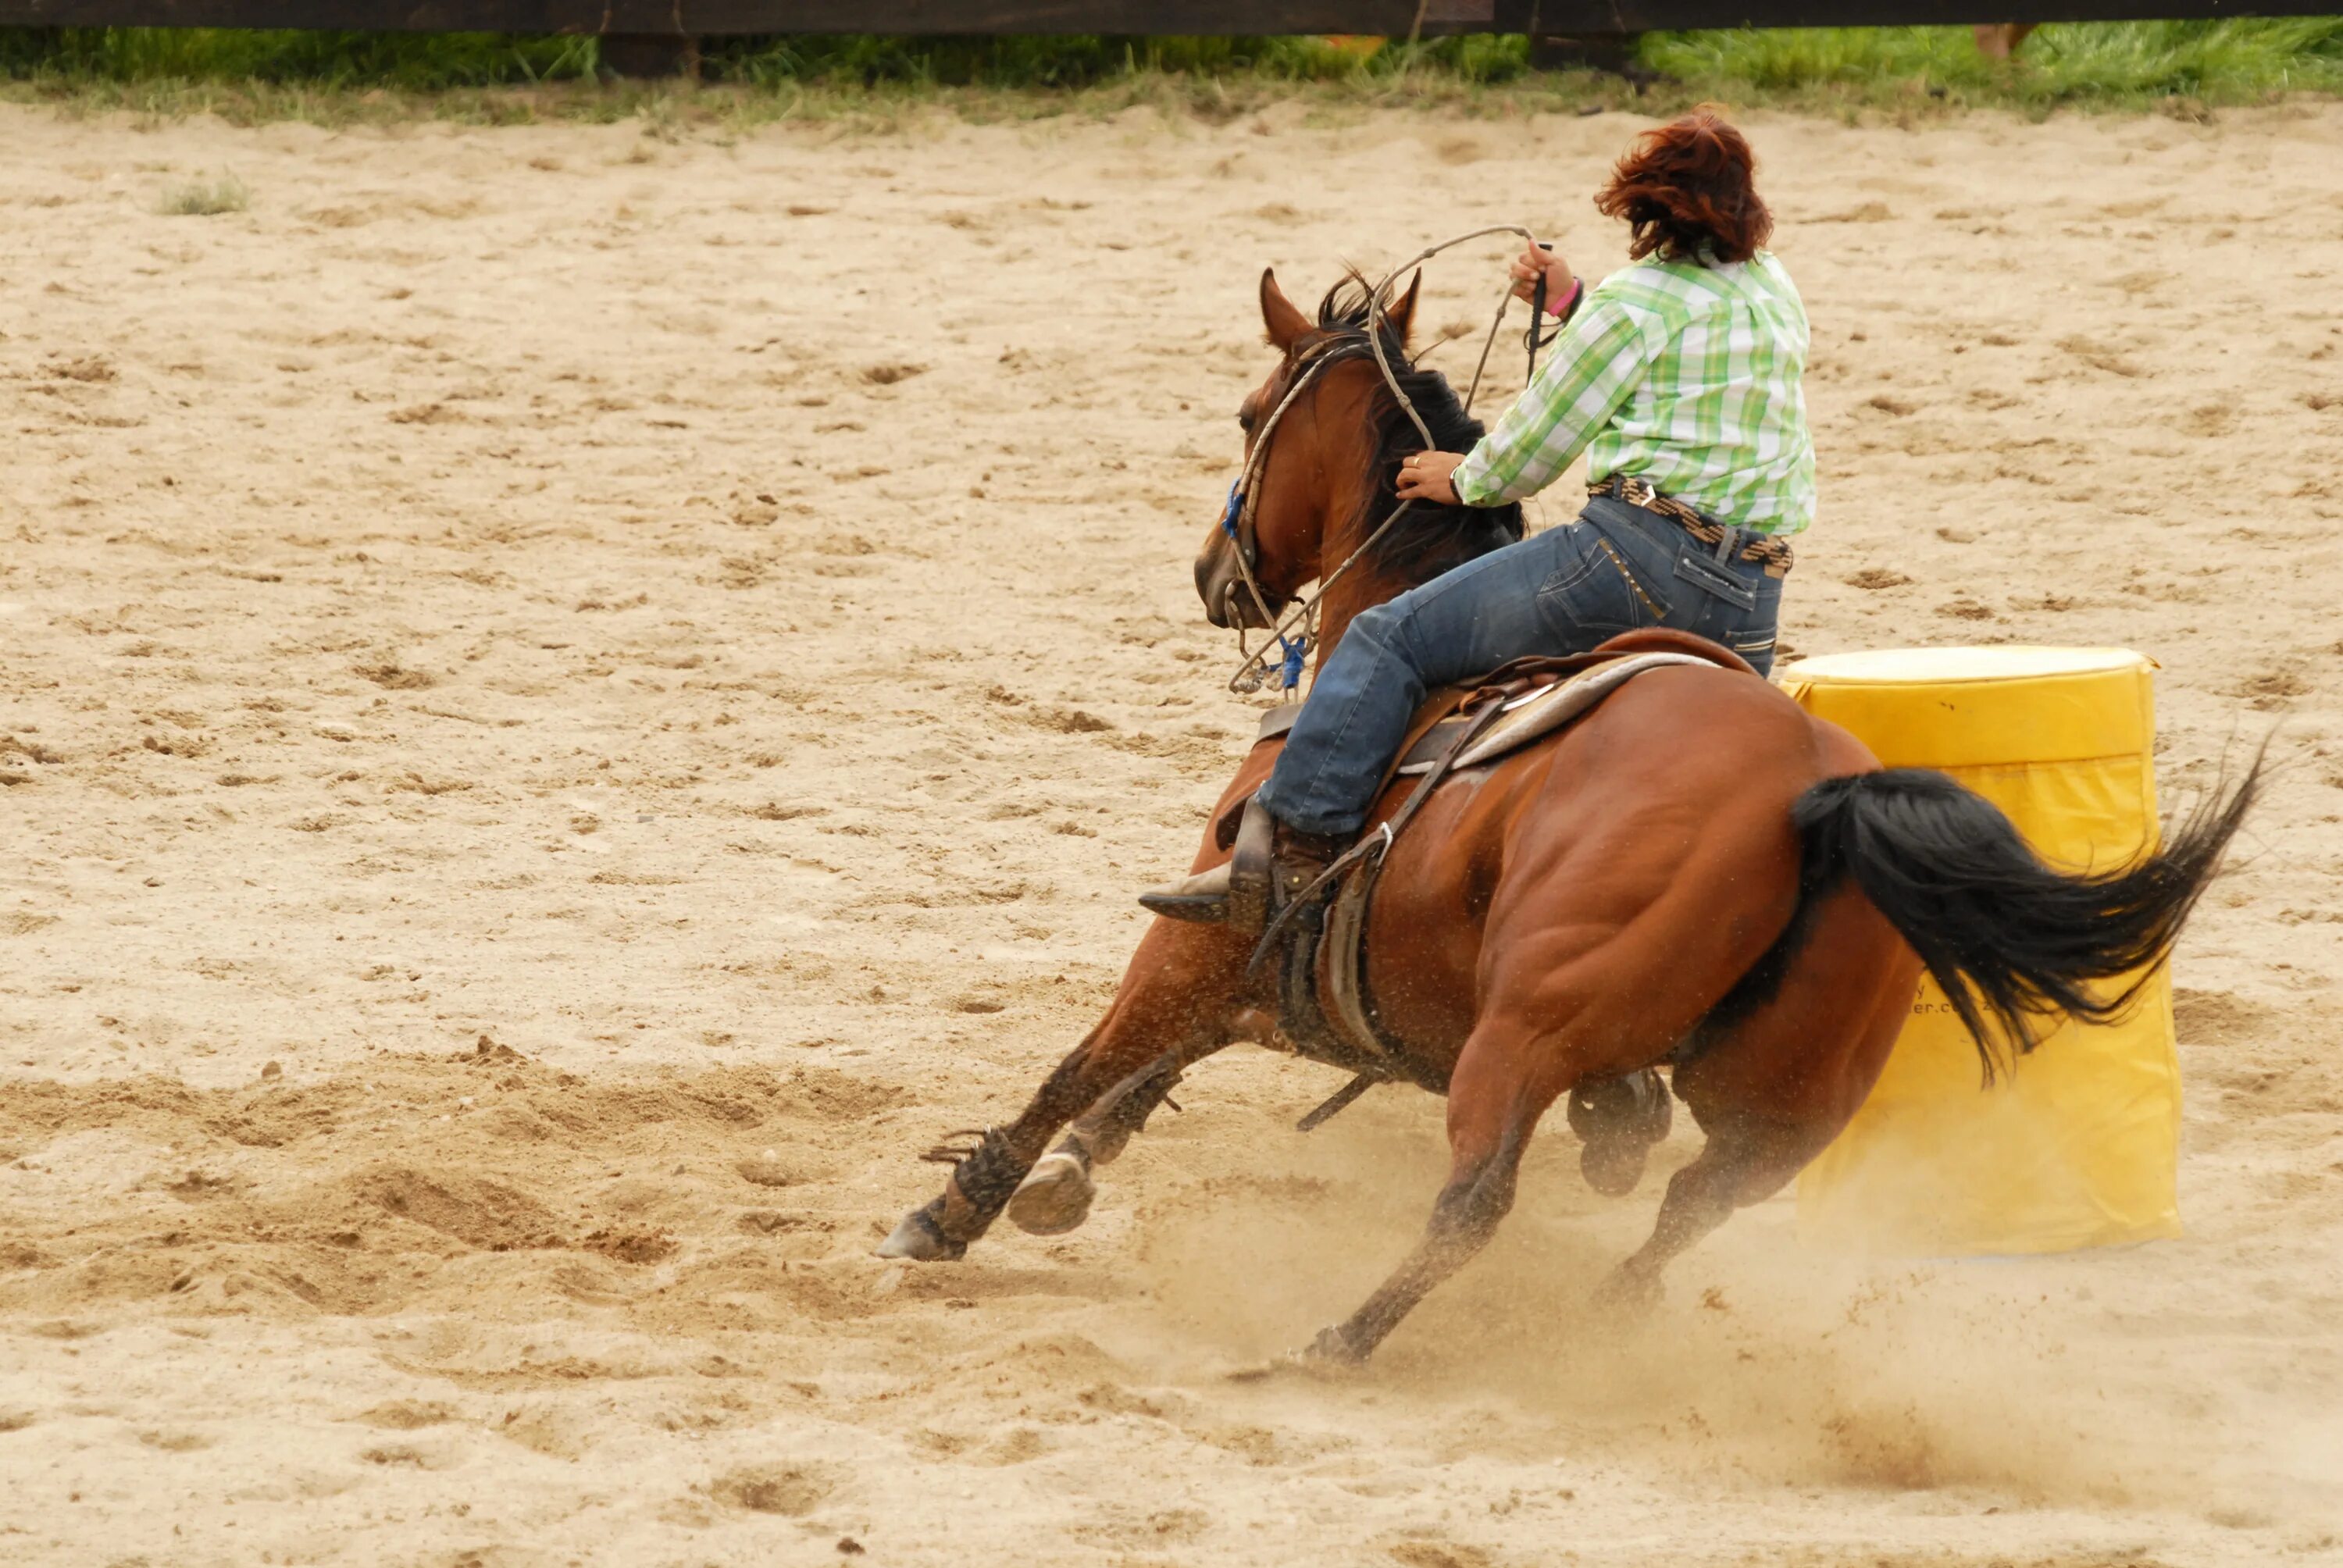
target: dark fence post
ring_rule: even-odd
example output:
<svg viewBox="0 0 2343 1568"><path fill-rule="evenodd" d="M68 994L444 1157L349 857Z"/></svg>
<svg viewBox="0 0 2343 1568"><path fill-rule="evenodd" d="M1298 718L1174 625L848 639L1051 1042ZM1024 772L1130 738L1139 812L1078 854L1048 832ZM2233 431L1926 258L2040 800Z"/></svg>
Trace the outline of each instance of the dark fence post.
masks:
<svg viewBox="0 0 2343 1568"><path fill-rule="evenodd" d="M600 36L598 52L601 65L619 77L642 78L698 75L700 60L698 38L688 35L612 33Z"/></svg>

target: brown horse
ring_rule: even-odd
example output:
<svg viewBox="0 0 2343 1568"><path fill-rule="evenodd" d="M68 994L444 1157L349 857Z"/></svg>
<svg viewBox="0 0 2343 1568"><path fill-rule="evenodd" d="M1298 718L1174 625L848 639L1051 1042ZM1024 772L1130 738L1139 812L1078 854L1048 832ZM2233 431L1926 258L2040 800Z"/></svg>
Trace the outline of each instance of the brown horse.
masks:
<svg viewBox="0 0 2343 1568"><path fill-rule="evenodd" d="M1368 917L1366 976L1386 1032L1404 1043L1403 1071L1447 1097L1453 1168L1420 1245L1351 1318L1317 1336L1313 1354L1363 1360L1424 1295L1484 1244L1512 1203L1523 1150L1545 1111L1576 1086L1666 1066L1707 1141L1669 1183L1653 1237L1604 1283L1606 1300L1628 1307L1654 1297L1665 1263L1740 1207L1775 1193L1845 1127L1871 1090L1926 969L1977 1034L1988 1079L1999 1040L2023 1052L2048 1014L2111 1015L2137 987L2100 996L2094 983L2139 974L2163 958L2243 815L2254 780L2177 830L2161 851L2114 874L2067 877L2042 865L1997 809L1939 774L1885 770L1861 744L1745 670L1678 665L1641 674L1557 738L1445 780L1392 849ZM1011 1203L1028 1230L1067 1230L1088 1211L1091 1167L1113 1157L1186 1065L1238 1040L1268 1040L1275 1001L1248 972L1251 941L1224 929L1158 920L1142 939L1106 1017L1048 1078L1021 1117L940 1156L957 1163L942 1195L906 1216L881 1255L955 1259ZM1240 413L1248 427L1285 396L1303 364L1332 350L1277 429L1259 475L1252 568L1271 608L1350 557L1391 507L1395 455L1418 443L1363 343L1368 317L1358 288L1337 289L1311 321L1263 275L1261 308L1280 363ZM1422 507L1341 578L1324 608L1322 651L1358 612L1518 533L1509 520ZM1479 433L1442 381L1403 358L1413 289L1391 313L1384 347L1443 447L1463 451ZM1197 564L1198 586L1214 622L1260 610L1232 593L1238 544L1215 528ZM1278 748L1259 744L1222 798L1217 824L1261 782ZM1221 834L1208 830L1195 869L1226 858ZM1035 1172L1050 1140L1079 1116L1072 1136ZM1402 779L1376 807L1387 818L1414 782Z"/></svg>

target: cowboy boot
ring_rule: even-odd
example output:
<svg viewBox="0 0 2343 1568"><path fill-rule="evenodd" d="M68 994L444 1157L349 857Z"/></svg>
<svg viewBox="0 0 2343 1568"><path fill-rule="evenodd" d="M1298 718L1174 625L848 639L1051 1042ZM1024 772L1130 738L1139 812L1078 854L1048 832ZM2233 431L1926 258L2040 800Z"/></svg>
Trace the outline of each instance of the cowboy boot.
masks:
<svg viewBox="0 0 2343 1568"><path fill-rule="evenodd" d="M1230 861L1178 882L1141 894L1140 903L1153 913L1191 923L1227 924L1241 934L1258 936L1266 927L1272 914L1304 891L1349 845L1351 836L1303 833L1272 818L1257 796L1247 802Z"/></svg>

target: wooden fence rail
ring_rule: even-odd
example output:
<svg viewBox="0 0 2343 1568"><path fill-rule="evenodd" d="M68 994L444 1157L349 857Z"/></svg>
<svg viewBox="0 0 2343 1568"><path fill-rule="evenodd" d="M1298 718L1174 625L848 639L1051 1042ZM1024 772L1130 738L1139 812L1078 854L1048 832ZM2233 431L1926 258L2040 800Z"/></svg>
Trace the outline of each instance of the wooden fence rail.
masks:
<svg viewBox="0 0 2343 1568"><path fill-rule="evenodd" d="M1404 36L1419 23L1419 0L0 0L0 26L193 26L693 36L788 34L1262 35L1335 33ZM2338 0L1420 0L1423 34L1614 35L1684 28L1965 24L2019 14L2031 22L2333 15Z"/></svg>

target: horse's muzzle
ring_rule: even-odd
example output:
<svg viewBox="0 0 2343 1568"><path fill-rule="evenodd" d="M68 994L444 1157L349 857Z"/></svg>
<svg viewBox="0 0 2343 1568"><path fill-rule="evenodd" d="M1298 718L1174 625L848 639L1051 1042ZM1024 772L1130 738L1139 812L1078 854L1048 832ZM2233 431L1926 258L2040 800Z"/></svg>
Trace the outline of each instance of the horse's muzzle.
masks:
<svg viewBox="0 0 2343 1568"><path fill-rule="evenodd" d="M1196 559L1193 577L1210 624L1222 628L1268 629L1274 620L1265 618L1252 591L1246 587L1239 565L1233 542L1216 536ZM1271 618L1282 611L1288 600L1265 589L1262 590Z"/></svg>

